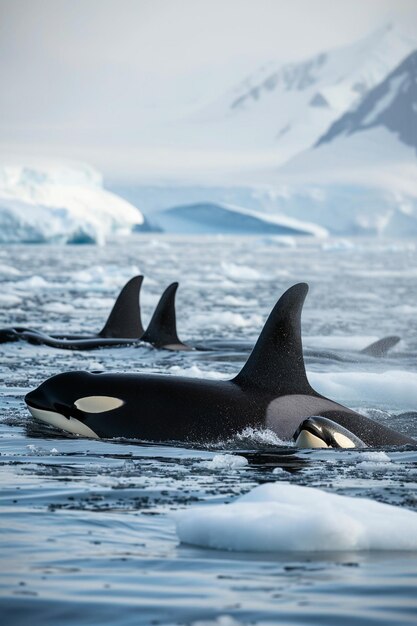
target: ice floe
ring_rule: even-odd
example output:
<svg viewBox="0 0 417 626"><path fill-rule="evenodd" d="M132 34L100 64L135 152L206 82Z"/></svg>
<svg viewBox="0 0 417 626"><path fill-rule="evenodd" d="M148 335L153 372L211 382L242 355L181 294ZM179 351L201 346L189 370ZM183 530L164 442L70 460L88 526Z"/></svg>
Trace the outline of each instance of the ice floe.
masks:
<svg viewBox="0 0 417 626"><path fill-rule="evenodd" d="M174 514L178 536L181 542L219 550L263 552L285 551L350 551L417 550L417 513L409 510L364 498L344 496L314 488L276 482L259 486L230 504L194 507Z"/></svg>

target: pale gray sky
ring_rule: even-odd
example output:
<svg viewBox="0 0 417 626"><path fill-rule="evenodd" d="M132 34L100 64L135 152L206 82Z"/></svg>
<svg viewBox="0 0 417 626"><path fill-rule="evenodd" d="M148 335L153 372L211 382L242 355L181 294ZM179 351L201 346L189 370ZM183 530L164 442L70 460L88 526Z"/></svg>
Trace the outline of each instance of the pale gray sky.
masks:
<svg viewBox="0 0 417 626"><path fill-rule="evenodd" d="M158 119L158 115L177 115L209 102L239 82L262 63L272 60L297 60L316 52L348 43L368 34L391 19L417 23L417 0L57 0L0 0L0 145L52 144L65 154L65 146L72 140L89 145L106 141L123 144L132 129L133 120Z"/></svg>

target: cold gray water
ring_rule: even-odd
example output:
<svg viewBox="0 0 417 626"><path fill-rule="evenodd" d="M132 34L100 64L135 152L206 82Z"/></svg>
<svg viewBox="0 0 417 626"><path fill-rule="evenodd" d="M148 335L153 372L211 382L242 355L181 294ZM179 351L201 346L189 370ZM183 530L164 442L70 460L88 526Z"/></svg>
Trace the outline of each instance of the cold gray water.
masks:
<svg viewBox="0 0 417 626"><path fill-rule="evenodd" d="M282 624L354 625L415 624L417 620L417 552L339 552L301 553L246 553L209 550L178 543L172 513L192 506L228 502L263 482L284 481L350 495L367 497L417 511L417 448L349 451L330 450L300 451L266 431L243 431L235 439L204 448L125 441L97 441L68 436L32 420L22 400L25 394L51 375L70 370L161 372L176 375L227 378L238 372L246 357L245 351L172 353L142 346L73 352L20 343L0 344L0 449L1 477L0 600L2 623L9 625L27 624L31 618L40 624L167 624L224 626ZM311 286L302 316L309 380L320 392L398 430L417 438L417 259L415 242L343 240L325 242L272 238L138 236L101 246L3 246L0 250L0 326L21 325L52 331L99 331L122 284L134 274L143 273L142 310L145 324L165 285L178 279L177 318L180 339L198 342L211 339L255 341L272 306L286 288L300 280ZM391 334L399 335L403 341L384 359L365 357L358 352L373 340ZM236 468L227 453L246 458L250 463Z"/></svg>

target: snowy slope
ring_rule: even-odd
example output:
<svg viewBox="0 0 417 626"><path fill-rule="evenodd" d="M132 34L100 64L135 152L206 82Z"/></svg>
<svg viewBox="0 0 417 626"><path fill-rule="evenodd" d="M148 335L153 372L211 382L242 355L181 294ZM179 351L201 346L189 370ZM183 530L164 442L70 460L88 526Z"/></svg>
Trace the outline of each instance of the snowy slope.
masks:
<svg viewBox="0 0 417 626"><path fill-rule="evenodd" d="M410 55L378 85L367 94L356 108L340 117L318 141L315 148L306 151L293 159L269 177L274 183L276 203L274 208L298 219L308 219L319 223L333 232L341 234L381 234L393 236L417 235L417 51Z"/></svg>
<svg viewBox="0 0 417 626"><path fill-rule="evenodd" d="M243 149L274 151L274 161L278 165L314 145L334 121L361 101L364 95L384 79L417 45L417 31L411 28L407 33L402 26L387 25L366 38L352 45L320 54L303 62L281 65L269 64L247 79L237 88L193 120L195 135L207 146L223 145L225 152L239 146Z"/></svg>
<svg viewBox="0 0 417 626"><path fill-rule="evenodd" d="M417 50L415 50L384 80L369 93L355 110L347 113L334 123L326 133L318 140L317 145L330 142L338 137L352 134L376 127L384 127L396 135L401 142L417 149Z"/></svg>
<svg viewBox="0 0 417 626"><path fill-rule="evenodd" d="M0 242L93 242L102 243L109 234L129 231L135 226L144 224L144 219L140 211L126 201L103 189L101 175L89 166L77 164L42 162L29 162L11 165L6 163L0 164Z"/></svg>
<svg viewBox="0 0 417 626"><path fill-rule="evenodd" d="M255 235L264 234L287 235L311 235L321 237L327 236L327 231L317 225L290 218L283 215L269 215L233 205L209 203L201 203L178 206L159 213L154 216L153 221L161 229L169 232L184 233L215 233Z"/></svg>

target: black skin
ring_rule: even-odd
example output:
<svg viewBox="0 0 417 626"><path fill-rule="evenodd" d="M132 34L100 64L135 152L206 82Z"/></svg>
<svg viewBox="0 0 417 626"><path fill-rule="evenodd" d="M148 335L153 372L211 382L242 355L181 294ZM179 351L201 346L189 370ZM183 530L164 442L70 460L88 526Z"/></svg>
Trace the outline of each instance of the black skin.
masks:
<svg viewBox="0 0 417 626"><path fill-rule="evenodd" d="M198 442L217 441L231 437L249 426L270 428L280 437L291 438L301 423L309 416L322 415L343 426L371 446L415 444L414 440L402 435L323 397L311 388L306 377L301 342L301 310L308 288L306 284L299 284L288 290L275 306L246 364L235 379L228 381L215 381L168 376L137 374L114 374L77 372L61 374L46 381L24 398L28 405L38 409L57 412L67 417L73 417L85 423L99 436L104 438L121 437L155 441L183 441ZM73 405L77 400L89 396L112 396L125 402L122 407L99 413L85 413ZM285 412L279 405L282 399L290 399ZM324 411L317 412L318 402ZM269 405L278 399L278 405Z"/></svg>
<svg viewBox="0 0 417 626"><path fill-rule="evenodd" d="M182 351L193 349L180 341L176 329L175 299L178 283L171 283L163 293L146 330L142 326L139 301L139 297L143 276L138 276L131 279L123 288L119 295L104 327L100 332L89 335L81 335L59 334L49 335L43 332L23 327L5 328L0 330L0 343L22 340L32 344L41 345L62 349L73 350L90 350L107 347L116 347L130 345L141 345L146 342L157 348Z"/></svg>

